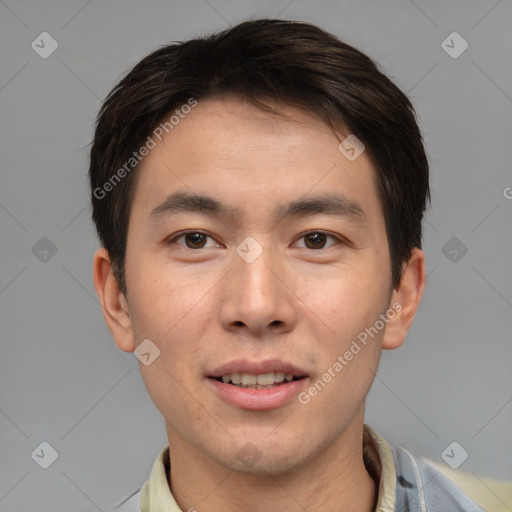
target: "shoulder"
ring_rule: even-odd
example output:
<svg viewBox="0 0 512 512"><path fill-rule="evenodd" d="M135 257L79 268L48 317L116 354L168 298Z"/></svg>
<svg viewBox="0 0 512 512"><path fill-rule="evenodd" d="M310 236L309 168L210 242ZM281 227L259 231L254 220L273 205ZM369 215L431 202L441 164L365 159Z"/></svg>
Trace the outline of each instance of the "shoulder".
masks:
<svg viewBox="0 0 512 512"><path fill-rule="evenodd" d="M440 512L448 510L455 512L484 512L489 505L489 497L483 492L478 492L475 488L472 474L457 470L457 478L440 464L434 464L428 460L414 455L403 447L391 447L395 464L397 492L397 506L401 505L400 501L407 505L412 499L416 502L418 511ZM492 511L508 510L508 508L498 509L493 505Z"/></svg>
<svg viewBox="0 0 512 512"><path fill-rule="evenodd" d="M438 470L484 509L494 512L510 512L512 503L512 480L497 479L486 476L480 476L474 472L464 471L460 469L452 469L446 464L436 461L428 459L423 459L423 462L427 464L433 469Z"/></svg>

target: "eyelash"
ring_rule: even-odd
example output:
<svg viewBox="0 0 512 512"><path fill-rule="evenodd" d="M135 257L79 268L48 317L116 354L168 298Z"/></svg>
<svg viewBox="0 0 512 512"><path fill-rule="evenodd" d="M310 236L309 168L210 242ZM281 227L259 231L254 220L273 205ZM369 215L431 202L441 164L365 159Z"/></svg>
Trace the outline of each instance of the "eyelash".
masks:
<svg viewBox="0 0 512 512"><path fill-rule="evenodd" d="M186 230L188 231L183 231L175 235L171 238L166 241L166 246L177 242L175 241L189 234L202 234L209 238L214 238L210 235L200 230ZM327 236L336 240L340 243L347 243L343 238L334 235L328 232L321 230L310 230L298 236L297 241L311 234L322 234ZM188 249L192 251L198 251L205 248L194 249L182 246L184 249ZM318 251L323 250L328 248L312 249L309 250L313 251ZM308 249L307 247L303 247L304 249Z"/></svg>

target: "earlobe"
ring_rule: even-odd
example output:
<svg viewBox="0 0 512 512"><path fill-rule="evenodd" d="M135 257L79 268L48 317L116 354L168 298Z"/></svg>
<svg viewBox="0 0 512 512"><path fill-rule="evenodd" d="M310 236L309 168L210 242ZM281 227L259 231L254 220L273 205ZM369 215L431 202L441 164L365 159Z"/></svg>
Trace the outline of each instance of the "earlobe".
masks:
<svg viewBox="0 0 512 512"><path fill-rule="evenodd" d="M426 273L424 252L420 249L414 247L411 257L408 262L404 263L402 275L399 285L393 292L391 305L396 303L400 304L399 311L397 315L391 320L387 324L382 344L382 348L391 350L397 348L402 345L411 326L421 300L425 286Z"/></svg>
<svg viewBox="0 0 512 512"><path fill-rule="evenodd" d="M134 337L129 310L129 306L125 298L120 291L118 282L114 276L111 263L108 252L103 247L98 249L94 255L93 262L93 278L96 291L99 298L106 324L111 332L118 347L125 352L133 352L135 349Z"/></svg>

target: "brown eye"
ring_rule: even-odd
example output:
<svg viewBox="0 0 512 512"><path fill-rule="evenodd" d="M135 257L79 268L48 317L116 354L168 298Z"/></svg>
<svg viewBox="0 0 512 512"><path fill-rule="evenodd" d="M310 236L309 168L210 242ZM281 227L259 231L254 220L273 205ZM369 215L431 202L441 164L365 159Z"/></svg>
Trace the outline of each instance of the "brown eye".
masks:
<svg viewBox="0 0 512 512"><path fill-rule="evenodd" d="M213 238L206 234L198 231L189 231L187 232L183 232L168 240L167 243L169 245L175 243L180 246L185 248L192 249L201 249L205 248L208 240L209 239L213 240ZM185 244L177 242L182 239L185 239Z"/></svg>
<svg viewBox="0 0 512 512"><path fill-rule="evenodd" d="M327 236L325 234L321 233L313 233L305 235L306 247L316 249L324 247Z"/></svg>
<svg viewBox="0 0 512 512"><path fill-rule="evenodd" d="M299 240L303 239L305 244L305 248L310 249L322 249L326 248L326 243L328 238L336 240L336 237L319 231L315 231L313 232L307 233L301 236Z"/></svg>
<svg viewBox="0 0 512 512"><path fill-rule="evenodd" d="M187 247L192 248L203 248L207 238L207 236L201 233L195 232L197 233L188 233L184 235Z"/></svg>

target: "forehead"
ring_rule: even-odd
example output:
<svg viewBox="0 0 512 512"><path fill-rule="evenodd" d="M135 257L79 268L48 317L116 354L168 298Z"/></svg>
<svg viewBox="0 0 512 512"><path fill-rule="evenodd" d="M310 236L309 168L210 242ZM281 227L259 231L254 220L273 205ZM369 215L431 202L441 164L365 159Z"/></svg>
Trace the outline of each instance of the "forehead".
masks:
<svg viewBox="0 0 512 512"><path fill-rule="evenodd" d="M290 106L279 105L280 114L276 115L259 109L247 102L232 98L200 100L195 108L170 129L142 161L133 207L142 208L147 216L172 193L188 191L189 195L213 196L234 211L241 212L257 208L260 213L268 205L268 210L282 215L284 206L297 199L339 192L350 203L361 206L362 213L380 215L372 163L364 152L352 162L339 150L340 141L349 133L340 133L337 138L331 128L313 114Z"/></svg>
<svg viewBox="0 0 512 512"><path fill-rule="evenodd" d="M289 164L293 162L301 162L306 151L314 158L318 158L318 152L328 149L337 153L336 149L339 143L331 129L313 113L283 104L270 104L278 111L274 114L258 108L246 100L230 97L200 100L196 108L169 132L163 143L174 142L173 151L194 148L198 150L185 155L188 161L201 161L210 156L216 156L220 163L231 164L241 163L241 168L245 168L245 162L254 154L266 159L271 154L273 159L279 158L276 162L285 161ZM264 159L262 163L269 163ZM318 148L314 151L313 145Z"/></svg>

